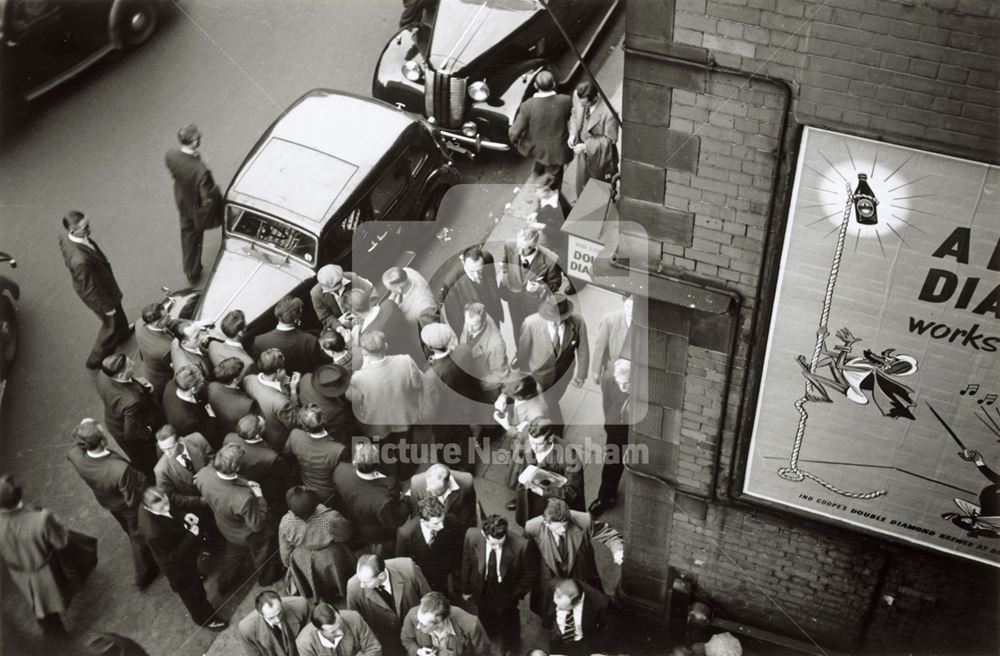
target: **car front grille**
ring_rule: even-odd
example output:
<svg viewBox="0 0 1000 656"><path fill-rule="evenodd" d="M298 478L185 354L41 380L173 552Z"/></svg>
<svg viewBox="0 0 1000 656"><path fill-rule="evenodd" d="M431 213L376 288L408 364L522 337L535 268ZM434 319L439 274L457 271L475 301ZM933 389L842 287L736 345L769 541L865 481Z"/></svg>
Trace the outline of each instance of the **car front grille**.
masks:
<svg viewBox="0 0 1000 656"><path fill-rule="evenodd" d="M459 128L464 117L467 85L467 79L433 71L427 71L425 89L425 111L427 116L434 119L442 128Z"/></svg>

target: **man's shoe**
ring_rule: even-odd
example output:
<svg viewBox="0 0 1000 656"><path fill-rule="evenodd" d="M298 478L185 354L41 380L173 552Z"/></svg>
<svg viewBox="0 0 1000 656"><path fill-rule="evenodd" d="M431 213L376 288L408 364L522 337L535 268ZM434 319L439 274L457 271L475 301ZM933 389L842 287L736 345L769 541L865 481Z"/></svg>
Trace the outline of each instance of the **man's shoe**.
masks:
<svg viewBox="0 0 1000 656"><path fill-rule="evenodd" d="M221 631L225 629L228 625L227 621L219 620L213 620L204 625L204 628L214 631Z"/></svg>
<svg viewBox="0 0 1000 656"><path fill-rule="evenodd" d="M611 497L609 498L600 498L596 499L589 505L588 510L591 515L598 516L618 503L616 497Z"/></svg>

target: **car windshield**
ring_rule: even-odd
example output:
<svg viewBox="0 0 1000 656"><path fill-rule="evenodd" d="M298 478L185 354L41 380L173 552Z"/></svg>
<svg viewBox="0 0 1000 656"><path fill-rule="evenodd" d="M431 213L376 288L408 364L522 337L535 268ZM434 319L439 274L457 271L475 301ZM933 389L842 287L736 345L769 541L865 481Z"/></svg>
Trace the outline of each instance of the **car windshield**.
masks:
<svg viewBox="0 0 1000 656"><path fill-rule="evenodd" d="M316 241L315 237L297 228L273 218L238 206L227 205L227 231L231 234L246 238L302 260L311 265L316 261Z"/></svg>

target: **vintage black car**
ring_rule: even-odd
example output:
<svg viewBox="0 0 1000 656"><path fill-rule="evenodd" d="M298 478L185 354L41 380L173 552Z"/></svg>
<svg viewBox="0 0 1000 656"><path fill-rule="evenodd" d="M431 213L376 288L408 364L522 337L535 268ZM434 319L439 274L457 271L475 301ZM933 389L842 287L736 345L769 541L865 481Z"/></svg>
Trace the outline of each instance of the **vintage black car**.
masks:
<svg viewBox="0 0 1000 656"><path fill-rule="evenodd" d="M373 79L373 96L424 116L435 122L453 146L473 152L481 150L510 151L508 131L520 103L533 92L531 85L538 72L548 67L563 84L574 75L577 63L549 10L568 33L585 58L619 6L621 0L547 0L549 12L536 0L440 0L431 22L405 29L394 36L382 53Z"/></svg>
<svg viewBox="0 0 1000 656"><path fill-rule="evenodd" d="M2 400L6 383L12 369L13 363L17 353L17 321L14 303L20 296L20 289L17 283L3 275L0 275L0 403ZM17 265L16 260L6 253L0 252L0 263L8 263L13 269Z"/></svg>
<svg viewBox="0 0 1000 656"><path fill-rule="evenodd" d="M225 221L222 245L194 317L204 324L216 324L227 311L238 308L246 314L250 335L274 324L271 308L284 295L296 295L307 301L318 267L335 262L350 270L363 264L366 276L398 263L400 254L429 234L444 192L461 180L434 128L418 117L381 102L346 93L317 88L300 98L271 125L243 162L226 193ZM414 226L414 234L399 234L400 221ZM353 244L365 244L364 253L352 256Z"/></svg>
<svg viewBox="0 0 1000 656"><path fill-rule="evenodd" d="M0 120L10 119L6 114L19 111L24 103L35 99L86 69L114 51L133 48L147 41L156 32L163 0L0 0L0 87L3 100L0 104Z"/></svg>

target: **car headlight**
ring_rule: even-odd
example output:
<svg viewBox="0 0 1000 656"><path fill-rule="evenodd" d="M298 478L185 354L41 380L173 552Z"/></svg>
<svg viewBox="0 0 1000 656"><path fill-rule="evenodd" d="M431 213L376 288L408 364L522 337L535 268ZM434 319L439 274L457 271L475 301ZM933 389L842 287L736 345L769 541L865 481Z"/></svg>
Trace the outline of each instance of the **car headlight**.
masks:
<svg viewBox="0 0 1000 656"><path fill-rule="evenodd" d="M405 79L406 79L412 82L418 82L423 79L424 71L421 63L413 59L409 59L403 65L401 71Z"/></svg>
<svg viewBox="0 0 1000 656"><path fill-rule="evenodd" d="M472 121L467 121L461 125L461 130L464 136L472 138L478 134L478 127L476 123Z"/></svg>
<svg viewBox="0 0 1000 656"><path fill-rule="evenodd" d="M485 81L478 81L471 83L468 87L468 94L471 99L476 102L482 102L487 100L490 95L490 90Z"/></svg>

